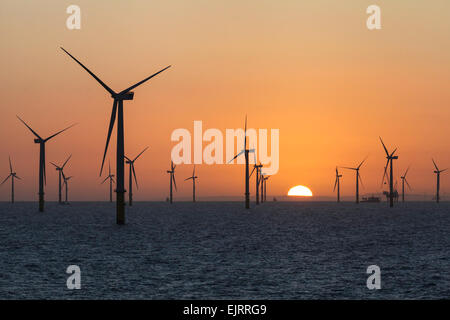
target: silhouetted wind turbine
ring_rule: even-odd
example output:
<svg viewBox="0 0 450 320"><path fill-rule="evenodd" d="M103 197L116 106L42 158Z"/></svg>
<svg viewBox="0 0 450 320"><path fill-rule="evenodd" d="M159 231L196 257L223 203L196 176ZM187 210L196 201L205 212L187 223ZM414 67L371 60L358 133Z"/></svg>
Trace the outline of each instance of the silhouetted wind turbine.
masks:
<svg viewBox="0 0 450 320"><path fill-rule="evenodd" d="M112 199L112 194L113 190L112 187L112 183L115 182L114 179L115 175L110 173L112 172L111 171L110 164L109 165L109 173L107 177L105 178L101 184L102 184L108 180L109 178L110 182L110 202L114 201Z"/></svg>
<svg viewBox="0 0 450 320"><path fill-rule="evenodd" d="M10 174L6 177L0 185L3 185L11 176L11 203L14 203L14 179L18 179L20 180L22 179L18 176L17 176L16 172L13 171L13 169L10 157L9 158Z"/></svg>
<svg viewBox="0 0 450 320"><path fill-rule="evenodd" d="M195 180L199 177L195 176L195 164L194 166L192 176L185 179L185 181L192 179L193 185L193 202L196 202L195 193Z"/></svg>
<svg viewBox="0 0 450 320"><path fill-rule="evenodd" d="M65 203L68 204L68 182L72 177L73 179L73 176L65 177L64 173L62 170L61 173L62 171L63 181L64 179L63 183L65 186Z"/></svg>
<svg viewBox="0 0 450 320"><path fill-rule="evenodd" d="M245 158L245 208L248 209L250 208L250 203L249 182L249 153L251 152L255 152L255 150L253 149L247 149L247 115L245 118L244 143L244 148L237 154L227 163L231 162L242 154L244 154Z"/></svg>
<svg viewBox="0 0 450 320"><path fill-rule="evenodd" d="M353 170L356 172L356 203L359 204L359 184L360 182L363 186L362 180L360 175L359 170L363 164L367 159L367 156L356 168L348 167L344 167L342 168Z"/></svg>
<svg viewBox="0 0 450 320"><path fill-rule="evenodd" d="M448 169L448 168L441 170L440 171L434 160L433 158L432 160L434 165L436 169L434 172L437 176L437 180L436 197L436 202L439 203L440 199L440 193L439 195L440 189L440 174Z"/></svg>
<svg viewBox="0 0 450 320"><path fill-rule="evenodd" d="M133 175L136 185L137 189L138 187L138 185L135 171L134 162L149 148L147 147L132 160L125 156L126 160L127 159L126 163L129 164L129 205L132 206L132 187L133 183L132 181Z"/></svg>
<svg viewBox="0 0 450 320"><path fill-rule="evenodd" d="M264 194L264 202L268 201L267 200L267 185L266 187L267 181L270 177L271 176L268 176L264 175L263 178Z"/></svg>
<svg viewBox="0 0 450 320"><path fill-rule="evenodd" d="M406 183L409 189L412 190L406 178L406 176L409 170L409 166L402 177L401 175L402 183L402 202L405 202L405 183Z"/></svg>
<svg viewBox="0 0 450 320"><path fill-rule="evenodd" d="M255 177L256 185L256 193L255 191L256 197L256 204L259 205L259 193L260 175L260 171L262 167L261 161L259 165L257 165L256 157L256 153L254 151L254 166L249 178L250 178L255 170L256 170L256 179Z"/></svg>
<svg viewBox="0 0 450 320"><path fill-rule="evenodd" d="M390 192L389 190L390 207L393 207L394 200L393 171L393 160L399 159L398 158L398 156L394 156L395 151L396 152L397 148L391 153L389 153L381 138L382 137L379 137L383 147L386 154L387 162L385 167L384 172L382 183L383 184L385 176L386 176L388 166L390 165L390 176L388 180L389 180Z"/></svg>
<svg viewBox="0 0 450 320"><path fill-rule="evenodd" d="M57 135L67 130L75 125L74 124L52 135L45 139L42 138L29 126L19 117L17 117L36 137L34 140L35 143L40 145L40 149L39 172L39 211L42 212L44 211L44 183L46 183L46 173L45 164L46 166L45 157L45 143Z"/></svg>
<svg viewBox="0 0 450 320"><path fill-rule="evenodd" d="M50 162L52 165L56 167L56 169L59 173L59 177L58 192L58 201L61 205L62 201L62 190L61 179L63 170L65 166L71 157L73 155L70 155L67 159L62 166L59 166L55 164L52 162Z"/></svg>
<svg viewBox="0 0 450 320"><path fill-rule="evenodd" d="M86 71L109 93L114 100L113 105L104 154L100 171L100 176L101 176L109 142L116 118L116 113L118 118L117 133L116 170L117 181L116 188L116 220L117 224L125 224L125 202L124 195L125 191L124 184L124 130L123 107L123 100L133 100L134 94L131 90L139 86L147 81L170 67L170 65L164 68L141 81L119 92L115 92L79 61L61 46L61 49L80 65Z"/></svg>
<svg viewBox="0 0 450 320"><path fill-rule="evenodd" d="M175 174L174 176L176 165L173 164L173 161L171 161L171 169L166 172L170 174L170 195L169 199L170 203L173 203L173 194L172 181L175 188L175 190L177 190L175 178Z"/></svg>
<svg viewBox="0 0 450 320"><path fill-rule="evenodd" d="M340 177L341 179L342 175L340 175L338 171L338 167L336 167L336 178L334 187L333 191L335 191L337 186L337 201L339 204L340 200Z"/></svg>

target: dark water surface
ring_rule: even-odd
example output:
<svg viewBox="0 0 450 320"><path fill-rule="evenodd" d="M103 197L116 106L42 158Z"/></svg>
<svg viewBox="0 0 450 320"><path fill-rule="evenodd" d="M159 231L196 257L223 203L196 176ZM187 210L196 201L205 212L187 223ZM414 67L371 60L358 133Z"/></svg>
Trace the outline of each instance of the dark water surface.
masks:
<svg viewBox="0 0 450 320"><path fill-rule="evenodd" d="M389 209L385 203L377 204L293 203L269 202L247 211L238 202L160 203L136 203L134 207L127 209L127 226L116 226L114 203L98 203L48 204L46 213L37 213L37 203L0 203L0 299L38 298L57 299L111 299L311 299L425 299L450 298L450 203L409 203ZM366 268L374 264L381 268L382 290L368 290ZM66 268L73 263L81 268L81 290L68 290Z"/></svg>

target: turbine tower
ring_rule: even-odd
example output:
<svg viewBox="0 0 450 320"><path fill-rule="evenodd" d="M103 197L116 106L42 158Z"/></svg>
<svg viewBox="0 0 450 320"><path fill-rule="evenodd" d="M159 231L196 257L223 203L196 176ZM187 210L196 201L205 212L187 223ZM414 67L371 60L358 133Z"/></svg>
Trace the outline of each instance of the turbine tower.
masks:
<svg viewBox="0 0 450 320"><path fill-rule="evenodd" d="M338 167L336 167L336 178L334 187L333 191L335 191L337 186L337 201L339 204L340 200L340 177L341 179L342 175L340 175L338 171Z"/></svg>
<svg viewBox="0 0 450 320"><path fill-rule="evenodd" d="M268 201L267 200L267 180L271 177L269 176L264 175L263 178L264 195L264 202Z"/></svg>
<svg viewBox="0 0 450 320"><path fill-rule="evenodd" d="M390 207L393 207L394 201L393 171L393 160L397 160L399 156L394 156L395 151L396 152L397 148L391 153L389 153L386 147L383 142L382 138L380 137L379 137L383 147L386 154L387 162L385 167L384 172L382 183L383 184L385 176L387 175L387 169L390 164L390 171L389 184L390 192L389 190Z"/></svg>
<svg viewBox="0 0 450 320"><path fill-rule="evenodd" d="M433 158L432 160L434 165L436 169L434 172L437 176L436 175L437 179L436 196L436 202L439 203L440 201L440 193L439 195L440 189L440 174L445 171L447 170L447 168L440 171L434 160Z"/></svg>
<svg viewBox="0 0 450 320"><path fill-rule="evenodd" d="M100 176L101 176L109 142L116 118L117 114L117 140L116 163L116 174L117 178L116 191L116 224L125 224L125 200L124 195L125 191L124 184L124 131L123 104L123 100L133 100L134 94L131 90L139 86L147 81L170 67L170 65L153 74L141 81L119 92L115 92L79 61L67 51L61 47L62 50L74 60L98 82L111 96L114 100L112 110L108 132L104 154L100 171Z"/></svg>
<svg viewBox="0 0 450 320"><path fill-rule="evenodd" d="M55 164L52 162L50 162L56 169L59 173L59 178L58 183L59 181L58 188L58 201L61 205L62 201L62 188L61 181L63 170L65 166L70 159L72 155L70 155L61 167Z"/></svg>
<svg viewBox="0 0 450 320"><path fill-rule="evenodd" d="M14 179L18 179L20 180L22 179L18 176L17 176L16 172L13 171L12 163L11 162L11 158L9 157L10 174L6 177L0 185L3 185L11 176L11 203L13 203L15 202L14 195Z"/></svg>
<svg viewBox="0 0 450 320"><path fill-rule="evenodd" d="M199 177L195 176L195 164L194 166L192 176L185 179L185 181L192 179L193 183L193 202L196 202L195 193L196 190L195 185L195 180Z"/></svg>
<svg viewBox="0 0 450 320"><path fill-rule="evenodd" d="M402 177L401 175L402 183L402 202L405 202L405 182L410 191L412 189L409 184L406 178L406 176L409 170L409 166L403 175Z"/></svg>
<svg viewBox="0 0 450 320"><path fill-rule="evenodd" d="M259 205L259 188L261 172L261 168L264 166L261 163L261 161L259 165L257 165L256 156L256 152L254 152L254 166L251 173L250 174L250 178L255 170L256 170L256 176L255 180L256 184L256 188L255 192L256 196L256 205Z"/></svg>
<svg viewBox="0 0 450 320"><path fill-rule="evenodd" d="M133 184L132 179L134 175L135 184L138 189L138 185L135 171L134 162L149 148L147 147L140 153L132 160L125 156L126 160L127 159L126 163L129 164L129 205L132 206L132 186Z"/></svg>
<svg viewBox="0 0 450 320"><path fill-rule="evenodd" d="M54 137L63 132L74 126L74 124L50 136L45 139L41 138L34 130L19 117L17 117L36 137L34 140L35 143L40 145L39 173L39 211L42 212L44 211L44 184L46 184L46 171L45 167L46 163L45 158L45 143Z"/></svg>
<svg viewBox="0 0 450 320"><path fill-rule="evenodd" d="M175 178L175 174L174 176L176 165L173 164L173 161L171 161L171 169L166 172L170 174L170 193L169 202L172 203L173 203L173 185L175 188L175 190L177 190Z"/></svg>
<svg viewBox="0 0 450 320"><path fill-rule="evenodd" d="M244 148L229 161L228 163L232 162L235 159L241 155L244 154L245 158L245 208L248 209L250 208L250 203L249 182L249 153L253 152L254 154L255 150L253 149L247 149L247 115L245 118L244 143Z"/></svg>
<svg viewBox="0 0 450 320"><path fill-rule="evenodd" d="M109 165L109 173L107 177L105 178L101 184L102 184L108 180L109 178L110 186L110 202L114 201L112 199L112 191L113 193L112 184L114 181L115 183L114 179L115 175L110 173L112 172L111 171L110 164Z"/></svg>
<svg viewBox="0 0 450 320"><path fill-rule="evenodd" d="M356 203L359 204L359 182L363 186L362 180L359 171L361 167L367 159L367 156L358 166L354 168L352 167L344 167L342 168L353 170L356 172Z"/></svg>

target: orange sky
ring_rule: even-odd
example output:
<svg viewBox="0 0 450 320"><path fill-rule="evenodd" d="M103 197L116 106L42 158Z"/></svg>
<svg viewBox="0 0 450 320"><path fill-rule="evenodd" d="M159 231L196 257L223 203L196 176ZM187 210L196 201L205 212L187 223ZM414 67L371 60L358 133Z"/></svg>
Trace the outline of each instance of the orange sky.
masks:
<svg viewBox="0 0 450 320"><path fill-rule="evenodd" d="M2 41L0 55L2 110L0 121L0 178L8 174L8 155L12 156L17 173L24 179L16 187L17 200L37 199L38 149L30 132L14 117L17 113L40 134L47 136L76 121L80 124L47 143L47 161L62 162L70 154L74 155L65 172L73 177L70 196L74 200L102 200L107 198L107 187L98 176L113 99L89 75L59 50L62 45L89 67L114 90L122 90L169 64L173 67L136 89L134 101L125 101L125 152L132 157L149 144L150 148L135 164L141 188L135 194L135 200L162 200L168 195L169 152L176 143L170 141L171 132L178 127L193 130L193 120L202 120L204 129L211 128L225 129L242 127L245 113L252 128L280 128L280 170L268 184L270 194L285 194L291 186L301 184L310 187L315 195L332 196L335 165L354 166L369 154L369 158L361 173L366 188L361 193L379 192L385 157L377 136L382 136L389 148L398 147L399 158L394 168L404 170L411 163L409 179L415 193L433 193L435 181L431 157L443 168L450 165L449 135L450 105L450 2L446 0L421 1L417 0L376 1L382 10L382 30L370 31L366 28L366 8L375 1L339 1L329 0L308 1L178 1L48 1L3 0L0 4L0 29ZM230 165L198 166L198 196L243 195L243 166ZM191 196L191 183L181 181L192 173L192 165L177 166L178 198ZM65 9L71 4L80 5L82 12L81 30L67 30ZM57 199L57 173L47 164L47 200ZM354 191L354 172L343 172L342 193L350 196ZM450 192L450 176L443 174L441 181L444 194ZM0 200L9 200L9 187L4 185L0 188ZM115 134L108 155L112 160L115 153Z"/></svg>

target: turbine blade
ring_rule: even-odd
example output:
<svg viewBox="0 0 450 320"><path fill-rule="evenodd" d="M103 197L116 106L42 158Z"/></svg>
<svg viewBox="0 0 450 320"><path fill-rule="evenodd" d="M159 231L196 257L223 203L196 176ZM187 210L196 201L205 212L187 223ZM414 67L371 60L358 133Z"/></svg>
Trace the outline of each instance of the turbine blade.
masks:
<svg viewBox="0 0 450 320"><path fill-rule="evenodd" d="M410 167L409 165L403 176L406 178L406 176L410 168Z"/></svg>
<svg viewBox="0 0 450 320"><path fill-rule="evenodd" d="M30 131L38 138L42 140L43 140L35 131L18 116L16 114L16 116Z"/></svg>
<svg viewBox="0 0 450 320"><path fill-rule="evenodd" d="M120 95L124 94L128 92L142 84L160 73L171 67L171 65L170 65L166 67L157 72L141 81L122 91L118 94Z"/></svg>
<svg viewBox="0 0 450 320"><path fill-rule="evenodd" d="M136 156L133 161L137 160L149 147L146 147L143 151Z"/></svg>
<svg viewBox="0 0 450 320"><path fill-rule="evenodd" d="M115 92L110 88L101 80L92 72L79 61L67 51L65 49L61 47L62 50L67 54L74 60L84 69L98 82L113 96L115 95Z"/></svg>
<svg viewBox="0 0 450 320"><path fill-rule="evenodd" d="M15 178L18 178L16 179L22 180L20 177L16 175Z"/></svg>
<svg viewBox="0 0 450 320"><path fill-rule="evenodd" d="M44 150L43 157L43 171L44 181L44 185L46 185L46 163L45 156L45 152Z"/></svg>
<svg viewBox="0 0 450 320"><path fill-rule="evenodd" d="M62 170L70 159L72 155L70 155L64 163L62 167L61 166Z"/></svg>
<svg viewBox="0 0 450 320"><path fill-rule="evenodd" d="M51 164L57 168L59 168L57 165L52 162L50 162Z"/></svg>
<svg viewBox="0 0 450 320"><path fill-rule="evenodd" d="M397 150L397 148L394 149L394 150L390 155L391 158Z"/></svg>
<svg viewBox="0 0 450 320"><path fill-rule="evenodd" d="M186 181L190 179L193 179L193 177L189 177L184 180L185 181Z"/></svg>
<svg viewBox="0 0 450 320"><path fill-rule="evenodd" d="M235 155L234 158L231 159L228 163L232 162L232 161L238 157L246 151L244 150L242 150L242 151Z"/></svg>
<svg viewBox="0 0 450 320"><path fill-rule="evenodd" d="M193 176L194 178L195 174L195 163L194 165L192 177Z"/></svg>
<svg viewBox="0 0 450 320"><path fill-rule="evenodd" d="M360 165L356 168L358 169L362 166L365 161L367 160L368 156L359 164Z"/></svg>
<svg viewBox="0 0 450 320"><path fill-rule="evenodd" d="M44 142L46 142L59 134L63 132L76 125L76 124L77 123L73 124L70 126L60 131L45 139Z"/></svg>
<svg viewBox="0 0 450 320"><path fill-rule="evenodd" d="M357 168L347 167L341 167L341 168L353 170L357 170Z"/></svg>
<svg viewBox="0 0 450 320"><path fill-rule="evenodd" d="M379 137L380 140L385 151L387 156L389 156L389 153L381 137Z"/></svg>
<svg viewBox="0 0 450 320"><path fill-rule="evenodd" d="M365 187L362 180L361 176L358 171L358 178L360 182L362 187L365 188Z"/></svg>
<svg viewBox="0 0 450 320"><path fill-rule="evenodd" d="M9 155L9 159L10 173L14 172L13 171L12 164L11 163L11 159Z"/></svg>
<svg viewBox="0 0 450 320"><path fill-rule="evenodd" d="M336 176L335 182L334 186L333 191L334 192L336 188L338 180L338 177Z"/></svg>
<svg viewBox="0 0 450 320"><path fill-rule="evenodd" d="M133 161L131 160L126 156L124 156L124 158L131 162Z"/></svg>
<svg viewBox="0 0 450 320"><path fill-rule="evenodd" d="M135 171L134 164L132 164L132 170L135 182L137 189L139 189L136 175Z"/></svg>
<svg viewBox="0 0 450 320"><path fill-rule="evenodd" d="M11 174L7 176L0 185L2 185L8 180L10 176L13 176Z"/></svg>
<svg viewBox="0 0 450 320"><path fill-rule="evenodd" d="M172 175L172 179L174 184L175 189L177 192L177 189L175 177L174 172Z"/></svg>
<svg viewBox="0 0 450 320"><path fill-rule="evenodd" d="M437 171L439 171L439 170L433 158L432 160L434 165Z"/></svg>
<svg viewBox="0 0 450 320"><path fill-rule="evenodd" d="M112 177L108 176L102 181L101 185L102 184L108 180L108 179Z"/></svg>
<svg viewBox="0 0 450 320"><path fill-rule="evenodd" d="M448 170L448 168L444 168L446 169L440 170L441 173L447 170Z"/></svg>
<svg viewBox="0 0 450 320"><path fill-rule="evenodd" d="M386 165L384 169L384 172L381 184L381 188L382 187L384 182L385 176L389 182L389 177L387 175L387 170L389 163L390 160L388 158Z"/></svg>
<svg viewBox="0 0 450 320"><path fill-rule="evenodd" d="M249 174L249 179L251 177L256 167L253 167L253 168L250 175Z"/></svg>
<svg viewBox="0 0 450 320"><path fill-rule="evenodd" d="M101 166L100 175L101 176L108 147L111 136L115 121L117 112L117 104L118 104L117 100L114 100L111 116L110 121L107 138L103 157Z"/></svg>

